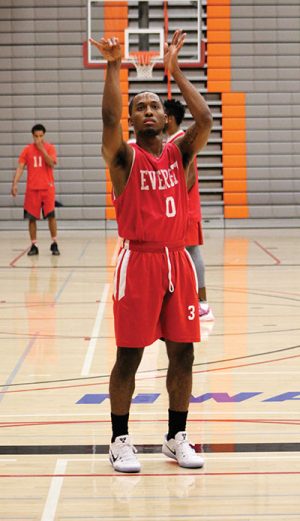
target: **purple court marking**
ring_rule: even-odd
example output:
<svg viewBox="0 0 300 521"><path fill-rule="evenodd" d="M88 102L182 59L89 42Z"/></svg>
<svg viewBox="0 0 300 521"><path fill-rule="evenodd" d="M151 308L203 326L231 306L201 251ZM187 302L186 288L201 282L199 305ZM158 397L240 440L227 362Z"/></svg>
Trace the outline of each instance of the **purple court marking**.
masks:
<svg viewBox="0 0 300 521"><path fill-rule="evenodd" d="M281 260L280 260L275 256L266 248L257 241L254 241L255 244L263 251L274 260L276 265L280 265L281 264Z"/></svg>
<svg viewBox="0 0 300 521"><path fill-rule="evenodd" d="M51 305L55 305L58 301L65 288L67 285L75 270L73 268L69 273L61 287L54 297L54 303ZM91 241L89 240L88 240L83 248L81 252L77 258L77 262L78 260L79 262L84 255Z"/></svg>
<svg viewBox="0 0 300 521"><path fill-rule="evenodd" d="M29 342L26 347L24 351L17 362L17 363L5 383L2 387L0 393L0 403L4 398L8 387L13 381L18 372L27 356L36 340L38 333L37 331Z"/></svg>

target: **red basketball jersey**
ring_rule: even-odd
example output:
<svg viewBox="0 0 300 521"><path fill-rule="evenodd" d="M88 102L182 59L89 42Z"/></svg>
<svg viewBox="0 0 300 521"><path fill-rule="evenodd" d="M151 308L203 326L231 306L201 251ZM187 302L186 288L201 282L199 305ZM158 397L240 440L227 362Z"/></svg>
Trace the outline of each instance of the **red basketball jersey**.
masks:
<svg viewBox="0 0 300 521"><path fill-rule="evenodd" d="M27 188L30 190L43 190L48 189L49 186L53 186L54 182L53 168L48 165L47 164L41 151L33 143L26 146L21 153L19 157L19 164L25 164L27 168ZM56 151L54 145L48 143L44 143L44 146L47 152L56 163Z"/></svg>
<svg viewBox="0 0 300 521"><path fill-rule="evenodd" d="M194 184L188 193L189 203L189 219L200 221L202 217L201 213L201 209L199 189L198 173L197 164L197 160L195 156L194 162L194 166L196 175L196 179ZM185 132L181 129L174 134L168 137L167 143L171 143L175 141L175 140L184 135Z"/></svg>
<svg viewBox="0 0 300 521"><path fill-rule="evenodd" d="M188 213L188 199L185 175L180 151L175 144L167 144L159 157L155 157L134 143L129 145L133 148L134 156L130 174L125 188L122 194L114 199L119 235L125 239L161 243L165 245L172 244L184 244Z"/></svg>

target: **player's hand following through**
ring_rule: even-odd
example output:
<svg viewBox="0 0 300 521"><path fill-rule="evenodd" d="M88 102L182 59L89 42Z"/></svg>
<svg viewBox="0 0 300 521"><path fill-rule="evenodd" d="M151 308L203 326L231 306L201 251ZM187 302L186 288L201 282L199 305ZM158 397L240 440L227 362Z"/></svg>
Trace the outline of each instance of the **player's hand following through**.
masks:
<svg viewBox="0 0 300 521"><path fill-rule="evenodd" d="M122 52L120 43L118 38L114 37L109 38L101 38L100 41L97 41L92 38L89 39L90 43L99 50L103 57L108 61L117 61L122 59Z"/></svg>
<svg viewBox="0 0 300 521"><path fill-rule="evenodd" d="M182 30L176 30L169 45L166 41L164 47L164 64L165 68L171 73L173 72L175 67L178 67L178 55L180 50L184 44L185 39L186 35Z"/></svg>

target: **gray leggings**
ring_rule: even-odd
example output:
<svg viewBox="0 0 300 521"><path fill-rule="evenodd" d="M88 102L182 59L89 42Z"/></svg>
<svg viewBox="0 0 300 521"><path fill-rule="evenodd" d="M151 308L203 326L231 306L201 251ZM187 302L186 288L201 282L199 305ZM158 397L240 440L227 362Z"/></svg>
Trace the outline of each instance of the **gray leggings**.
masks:
<svg viewBox="0 0 300 521"><path fill-rule="evenodd" d="M205 268L204 261L202 255L200 246L196 245L197 246L190 246L186 247L187 250L191 256L192 259L195 266L198 282L199 289L200 288L204 288L205 286Z"/></svg>

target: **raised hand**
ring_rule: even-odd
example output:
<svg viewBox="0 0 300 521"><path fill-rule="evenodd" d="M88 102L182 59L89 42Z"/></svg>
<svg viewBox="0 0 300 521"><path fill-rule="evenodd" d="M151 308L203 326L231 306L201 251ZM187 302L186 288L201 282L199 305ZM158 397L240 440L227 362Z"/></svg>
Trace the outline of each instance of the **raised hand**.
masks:
<svg viewBox="0 0 300 521"><path fill-rule="evenodd" d="M102 55L108 62L117 61L122 59L122 53L121 46L119 42L119 39L115 37L109 38L101 38L99 42L91 38L89 40L91 44L99 50Z"/></svg>
<svg viewBox="0 0 300 521"><path fill-rule="evenodd" d="M178 54L184 43L186 35L182 30L176 30L172 38L171 45L165 42L164 47L164 63L165 69L169 71L172 75L174 68L178 66Z"/></svg>
<svg viewBox="0 0 300 521"><path fill-rule="evenodd" d="M38 149L38 150L42 151L44 148L44 146L43 139L39 138L34 138L34 142L36 146Z"/></svg>

